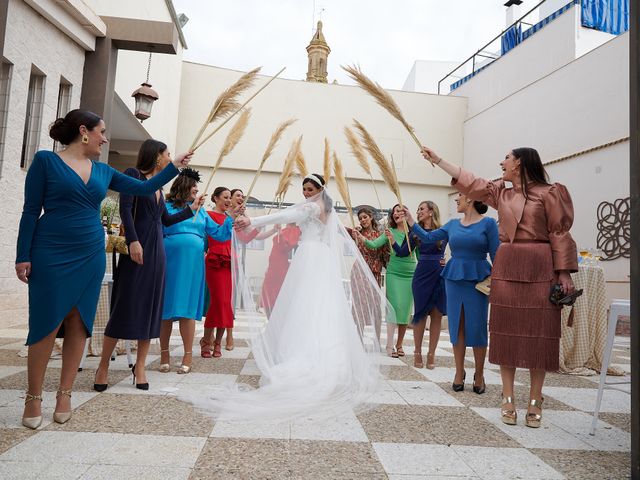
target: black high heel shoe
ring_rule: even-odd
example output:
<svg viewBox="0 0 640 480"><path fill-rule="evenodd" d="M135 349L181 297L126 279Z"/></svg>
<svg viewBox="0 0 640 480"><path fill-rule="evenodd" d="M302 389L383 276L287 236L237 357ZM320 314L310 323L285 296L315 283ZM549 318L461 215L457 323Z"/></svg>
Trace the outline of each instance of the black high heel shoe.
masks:
<svg viewBox="0 0 640 480"><path fill-rule="evenodd" d="M483 384L480 386L476 386L475 383L476 379L476 375L474 372L474 380L473 389L474 393L479 394L481 394L485 393L486 389L486 383L483 376Z"/></svg>
<svg viewBox="0 0 640 480"><path fill-rule="evenodd" d="M108 387L108 383L102 384L95 383L95 376L94 378L94 382L93 389L98 392L104 392ZM96 377L97 375L97 369L96 371Z"/></svg>
<svg viewBox="0 0 640 480"><path fill-rule="evenodd" d="M135 363L132 368L133 382L134 383L135 383L137 389L144 390L149 390L149 384L148 382L144 383L137 383L135 382L136 378L135 371Z"/></svg>
<svg viewBox="0 0 640 480"><path fill-rule="evenodd" d="M457 384L454 382L452 383L452 387L453 391L458 392L464 391L464 382L466 378L466 371L464 371L463 374L463 381L461 384Z"/></svg>

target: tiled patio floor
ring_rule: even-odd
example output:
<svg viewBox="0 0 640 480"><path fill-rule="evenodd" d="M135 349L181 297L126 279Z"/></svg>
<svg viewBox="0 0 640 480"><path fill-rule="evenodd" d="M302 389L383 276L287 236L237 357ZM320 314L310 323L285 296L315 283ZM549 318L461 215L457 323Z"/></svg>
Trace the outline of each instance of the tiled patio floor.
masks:
<svg viewBox="0 0 640 480"><path fill-rule="evenodd" d="M442 335L436 370L414 369L411 354L403 359L381 358L385 386L372 400L374 407L359 416L349 412L330 421L310 418L281 424L265 422L235 423L215 422L174 397L175 391L200 390L215 384L234 383L257 384L259 374L243 336L243 321L238 319L236 349L219 359L194 358L193 374L158 373L159 347L153 344L148 366L149 392L135 389L123 354L111 365L109 390L99 394L91 390L98 358L89 357L77 379L73 398L74 416L65 426L52 423L51 419L61 360L52 358L45 383L44 422L39 431L30 431L19 425L26 382L26 360L18 355L27 330L18 328L0 330L0 477L4 479L176 479L387 479L406 480L429 479L616 479L628 476L630 457L630 395L616 390L605 391L600 424L595 437L588 434L599 378L550 374L546 386L542 429L525 428L523 420L528 396L527 375L519 375L517 388L518 426L504 426L499 418L500 376L494 365L487 365L487 394L474 395L469 381L464 392L454 393L449 386L453 376L452 354L446 333ZM614 363L629 369L629 348L616 349ZM178 333L174 330L172 363L179 361L182 350ZM472 356L468 356L468 378L473 377ZM410 333L405 351L413 351Z"/></svg>

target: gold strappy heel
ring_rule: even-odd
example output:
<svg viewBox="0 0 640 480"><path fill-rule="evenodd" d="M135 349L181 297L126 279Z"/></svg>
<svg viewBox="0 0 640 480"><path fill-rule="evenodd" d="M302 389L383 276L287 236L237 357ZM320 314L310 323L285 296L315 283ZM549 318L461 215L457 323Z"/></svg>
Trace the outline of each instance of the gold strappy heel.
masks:
<svg viewBox="0 0 640 480"><path fill-rule="evenodd" d="M502 408L501 410L502 422L508 425L517 425L517 413L515 408L511 409ZM514 404L513 398L509 396L506 397L502 396L502 405L509 404L515 405Z"/></svg>
<svg viewBox="0 0 640 480"><path fill-rule="evenodd" d="M181 364L177 371L178 374L186 374L190 373L192 369L192 365L187 365ZM191 352L185 352L184 355L190 355L193 353Z"/></svg>
<svg viewBox="0 0 640 480"><path fill-rule="evenodd" d="M42 423L42 415L35 417L22 417L22 425L26 427L34 430L38 428ZM34 400L38 400L42 402L42 395L33 395L25 391L25 404L26 404Z"/></svg>
<svg viewBox="0 0 640 480"><path fill-rule="evenodd" d="M165 363L167 364L161 364L159 368L159 372L163 373L167 373L170 372L170 363ZM169 350L161 350L161 354L164 352L169 352Z"/></svg>
<svg viewBox="0 0 640 480"><path fill-rule="evenodd" d="M67 412L54 412L53 418L56 423L63 424L69 421L72 415L71 411ZM71 398L72 394L72 390L57 390L56 398L61 397L59 396L65 395Z"/></svg>
<svg viewBox="0 0 640 480"><path fill-rule="evenodd" d="M541 418L542 418L541 414L527 412L525 419L525 425L532 428L539 428L541 424ZM542 397L541 400L531 399L529 403L530 406L535 407L542 409L542 405L544 401L544 397Z"/></svg>

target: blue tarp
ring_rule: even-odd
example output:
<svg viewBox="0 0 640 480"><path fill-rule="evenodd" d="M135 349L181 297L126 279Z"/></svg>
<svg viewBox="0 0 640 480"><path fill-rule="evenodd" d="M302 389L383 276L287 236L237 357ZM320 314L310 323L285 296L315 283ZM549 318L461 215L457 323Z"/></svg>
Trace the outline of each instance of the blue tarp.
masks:
<svg viewBox="0 0 640 480"><path fill-rule="evenodd" d="M522 41L522 33L521 24L511 26L502 36L501 39L501 55L503 55L516 46Z"/></svg>
<svg viewBox="0 0 640 480"><path fill-rule="evenodd" d="M625 32L629 29L629 0L582 0L582 24L584 27L591 28L612 34L618 35Z"/></svg>

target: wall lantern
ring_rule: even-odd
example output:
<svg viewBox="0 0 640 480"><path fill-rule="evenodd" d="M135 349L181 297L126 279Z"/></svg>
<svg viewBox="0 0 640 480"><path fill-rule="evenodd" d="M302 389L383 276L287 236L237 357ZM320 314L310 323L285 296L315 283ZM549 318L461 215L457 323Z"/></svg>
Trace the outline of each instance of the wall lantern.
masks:
<svg viewBox="0 0 640 480"><path fill-rule="evenodd" d="M157 92L151 88L151 84L148 83L151 63L151 57L152 53L150 51L149 56L146 79L137 90L134 91L132 95L135 99L135 116L142 122L150 117L153 103L160 97Z"/></svg>

